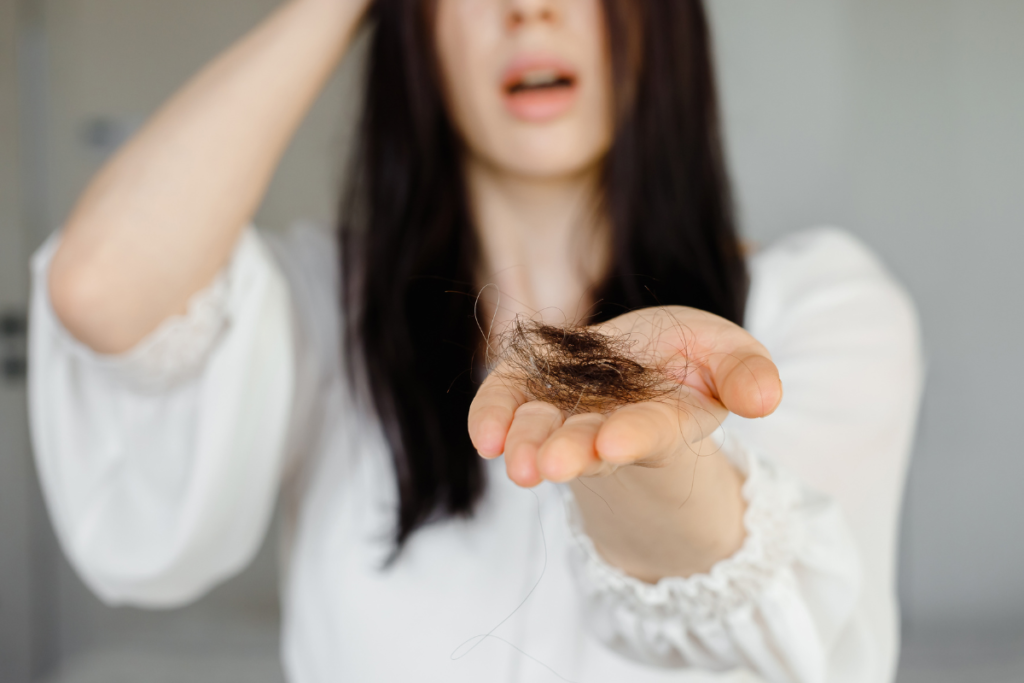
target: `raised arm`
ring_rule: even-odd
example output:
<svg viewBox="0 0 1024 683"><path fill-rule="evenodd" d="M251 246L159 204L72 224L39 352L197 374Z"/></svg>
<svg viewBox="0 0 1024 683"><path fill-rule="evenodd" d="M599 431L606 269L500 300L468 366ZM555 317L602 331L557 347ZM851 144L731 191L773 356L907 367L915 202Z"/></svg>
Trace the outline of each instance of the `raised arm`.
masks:
<svg viewBox="0 0 1024 683"><path fill-rule="evenodd" d="M131 348L169 316L183 312L191 295L208 285L228 258L240 234L258 206L287 144L346 50L370 0L288 0L265 21L194 77L93 179L70 216L50 271L50 294L56 314L73 335L96 351L115 354Z"/></svg>

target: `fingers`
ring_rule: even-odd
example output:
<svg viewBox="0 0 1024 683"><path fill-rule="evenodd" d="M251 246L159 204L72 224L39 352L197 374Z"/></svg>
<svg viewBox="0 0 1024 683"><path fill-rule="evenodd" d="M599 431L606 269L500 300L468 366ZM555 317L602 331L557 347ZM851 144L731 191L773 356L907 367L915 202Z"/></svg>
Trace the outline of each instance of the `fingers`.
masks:
<svg viewBox="0 0 1024 683"><path fill-rule="evenodd" d="M653 464L674 457L682 449L702 441L713 433L727 413L720 405L703 406L699 401L691 400L683 403L654 402L624 406L609 414L583 413L564 419L561 411L552 405L536 401L523 404L516 411L506 439L505 457L508 476L519 486L532 487L544 480L561 483L581 477L605 474L617 468L638 463Z"/></svg>
<svg viewBox="0 0 1024 683"><path fill-rule="evenodd" d="M471 441L481 456L490 459L496 458L504 452L506 445L506 437L511 426L517 409L529 400L522 391L511 384L502 381L498 372L492 372L479 389L470 407L468 421L468 427Z"/></svg>
<svg viewBox="0 0 1024 683"><path fill-rule="evenodd" d="M626 406L617 410L609 416L596 439L596 450L601 460L615 466L624 466L640 462L654 463L670 458L688 445L698 443L712 434L720 425L726 414L724 410L711 405L704 406L699 401L693 399L683 402L653 402Z"/></svg>
<svg viewBox="0 0 1024 683"><path fill-rule="evenodd" d="M541 448L551 435L562 426L564 419L561 410L552 405L537 401L531 401L522 405L516 410L513 421L508 431L504 451L506 467L509 478L519 486L530 487L538 485L542 480L538 465L538 456Z"/></svg>
<svg viewBox="0 0 1024 683"><path fill-rule="evenodd" d="M678 455L681 450L704 440L716 430L727 413L722 407L704 406L692 400L684 403L654 402L624 406L607 415L590 413L572 416L549 435L535 454L537 477L557 483L566 482L580 477L601 475L622 467L639 463L654 464Z"/></svg>
<svg viewBox="0 0 1024 683"><path fill-rule="evenodd" d="M670 448L679 438L678 410L674 407L659 402L624 406L611 414L596 439L596 449L602 459L614 465L623 466L654 456Z"/></svg>
<svg viewBox="0 0 1024 683"><path fill-rule="evenodd" d="M540 475L546 480L558 483L568 482L581 476L592 476L600 473L604 468L604 464L598 456L595 443L598 434L607 419L604 415L593 413L586 413L569 417L559 429L551 435L541 448L538 457L538 467Z"/></svg>
<svg viewBox="0 0 1024 683"><path fill-rule="evenodd" d="M751 353L734 353L723 357L714 370L714 380L720 399L729 411L746 418L764 417L773 413L781 402L783 393L782 385L778 370L766 353L758 350Z"/></svg>
<svg viewBox="0 0 1024 683"><path fill-rule="evenodd" d="M678 405L650 403L625 406L608 415L592 413L574 415L563 421L560 412L552 406L538 402L531 402L519 407L509 433L505 455L507 469L511 480L522 486L535 486L543 480L560 483L586 476L596 476L636 462L655 462L673 455L684 445L688 434L695 432L698 441L711 433L718 424L717 417L709 412L703 422L686 414L681 422ZM707 434L700 435L703 427Z"/></svg>

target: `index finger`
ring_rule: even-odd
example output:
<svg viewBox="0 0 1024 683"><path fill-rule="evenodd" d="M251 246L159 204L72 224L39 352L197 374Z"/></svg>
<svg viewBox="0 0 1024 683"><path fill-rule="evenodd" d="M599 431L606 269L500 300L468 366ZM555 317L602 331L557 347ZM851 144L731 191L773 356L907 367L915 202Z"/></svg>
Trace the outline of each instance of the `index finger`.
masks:
<svg viewBox="0 0 1024 683"><path fill-rule="evenodd" d="M474 446L482 457L489 458L496 458L504 452L505 440L517 409L529 399L522 390L502 377L498 368L485 379L470 406L468 421L469 435Z"/></svg>

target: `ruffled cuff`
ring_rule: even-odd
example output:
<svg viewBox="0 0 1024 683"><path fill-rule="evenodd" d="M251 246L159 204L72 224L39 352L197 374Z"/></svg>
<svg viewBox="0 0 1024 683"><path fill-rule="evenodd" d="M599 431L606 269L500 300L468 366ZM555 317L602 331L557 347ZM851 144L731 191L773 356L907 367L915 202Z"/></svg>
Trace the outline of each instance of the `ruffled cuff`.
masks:
<svg viewBox="0 0 1024 683"><path fill-rule="evenodd" d="M742 492L748 505L744 520L748 536L737 553L717 563L708 573L685 577L667 577L652 585L627 575L604 560L583 530L580 513L570 493L566 498L571 539L570 560L594 636L612 649L632 659L661 667L695 667L707 670L750 668L769 681L821 681L834 633L849 617L859 591L859 560L851 538L834 503L805 488L796 478L767 457L749 451L730 438L725 451L746 477ZM814 597L819 588L827 591L827 602Z"/></svg>
<svg viewBox="0 0 1024 683"><path fill-rule="evenodd" d="M781 571L792 564L802 533L801 520L794 510L800 498L800 490L794 481L782 476L773 463L738 449L733 459L747 478L741 490L748 505L744 520L747 536L742 546L734 555L719 562L707 573L686 577L665 577L655 584L646 583L626 574L603 559L583 529L579 509L570 495L566 497L570 527L574 544L574 564L586 594L615 604L617 611L635 612L637 617L667 617L691 624L719 620L757 598Z"/></svg>
<svg viewBox="0 0 1024 683"><path fill-rule="evenodd" d="M80 342L66 329L53 311L49 294L47 273L60 239L60 232L53 234L33 260L34 287L44 294L45 305L37 309L49 319L49 327L72 354L96 368L113 380L135 390L151 393L170 388L198 374L230 323L230 305L233 291L246 285L238 281L246 276L239 267L241 252L253 249L251 231L247 229L228 262L211 283L190 297L186 313L170 316L130 350L117 354L98 353Z"/></svg>

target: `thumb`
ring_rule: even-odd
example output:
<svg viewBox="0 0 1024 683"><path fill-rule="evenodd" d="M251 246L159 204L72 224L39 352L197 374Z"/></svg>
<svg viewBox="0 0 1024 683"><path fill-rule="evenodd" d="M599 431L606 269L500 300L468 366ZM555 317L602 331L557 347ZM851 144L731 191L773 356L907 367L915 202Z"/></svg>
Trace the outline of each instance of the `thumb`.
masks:
<svg viewBox="0 0 1024 683"><path fill-rule="evenodd" d="M781 402L783 394L782 382L777 368L773 361L762 353L752 353L745 355L731 354L721 361L715 372L715 381L720 400L730 412L746 418L765 417L774 412Z"/></svg>

